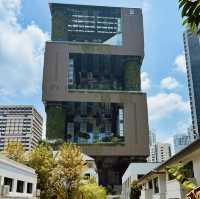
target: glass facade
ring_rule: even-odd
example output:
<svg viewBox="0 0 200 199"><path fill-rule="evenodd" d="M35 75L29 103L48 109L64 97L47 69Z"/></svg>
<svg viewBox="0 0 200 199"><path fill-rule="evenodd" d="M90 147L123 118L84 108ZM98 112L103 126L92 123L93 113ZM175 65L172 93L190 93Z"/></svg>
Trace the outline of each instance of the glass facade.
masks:
<svg viewBox="0 0 200 199"><path fill-rule="evenodd" d="M58 126L58 122L64 129L56 129L54 128L48 129L48 132L54 131L53 132L57 137L61 130L63 133L63 137L68 141L80 144L95 144L124 143L124 110L122 104L112 103L102 103L80 102L67 102L62 105L62 108L58 107L54 107L56 113L57 111L56 117L52 118L48 118L48 122L55 122L55 126ZM55 134L56 130L60 131ZM52 109L52 106L49 108ZM60 124L63 123L63 125Z"/></svg>
<svg viewBox="0 0 200 199"><path fill-rule="evenodd" d="M84 54L72 53L69 55L68 74L68 88L70 89L105 90L129 90L135 91L140 90L140 62L140 57L128 56L111 55L95 54Z"/></svg>
<svg viewBox="0 0 200 199"><path fill-rule="evenodd" d="M184 34L184 41L185 49L186 61L188 77L188 81L190 100L191 108L192 112L193 126L196 138L199 137L200 133L199 134L200 126L200 78L200 42L199 37L192 33L188 31Z"/></svg>
<svg viewBox="0 0 200 199"><path fill-rule="evenodd" d="M182 134L176 134L178 135L174 135L174 147L175 153L179 152L180 151L184 148L190 144L190 140L188 135Z"/></svg>

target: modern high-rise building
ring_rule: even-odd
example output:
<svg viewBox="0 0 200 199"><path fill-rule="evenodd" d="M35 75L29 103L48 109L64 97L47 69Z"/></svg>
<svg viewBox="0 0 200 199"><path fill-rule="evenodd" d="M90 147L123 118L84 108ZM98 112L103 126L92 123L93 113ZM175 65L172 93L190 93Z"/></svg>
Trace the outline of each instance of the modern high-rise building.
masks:
<svg viewBox="0 0 200 199"><path fill-rule="evenodd" d="M141 92L140 70L144 55L143 21L142 10L137 8L126 8L64 4L50 3L50 7L52 18L52 34L51 41L46 42L43 81L43 100L47 115L47 139L52 142L60 139L70 142L74 142L79 144L83 152L95 159L98 169L100 184L107 186L110 185L114 188L121 186L121 178L128 166L130 162L144 162L149 153L149 137L146 94Z"/></svg>
<svg viewBox="0 0 200 199"><path fill-rule="evenodd" d="M174 144L174 148L175 152L176 153L180 151L191 143L190 140L190 139L189 135L185 134L176 134L175 136L174 134L173 140Z"/></svg>
<svg viewBox="0 0 200 199"><path fill-rule="evenodd" d="M189 92L190 102L192 118L192 121L194 136L195 139L199 137L200 135L200 40L198 36L188 30L184 32L184 43L185 53L186 63L187 73Z"/></svg>
<svg viewBox="0 0 200 199"><path fill-rule="evenodd" d="M36 110L33 106L23 105L6 105L4 106L0 106L0 150L3 150L7 143L9 142L16 141L20 141L24 146L25 150L29 151L35 147L42 138L42 129L43 121L42 117Z"/></svg>

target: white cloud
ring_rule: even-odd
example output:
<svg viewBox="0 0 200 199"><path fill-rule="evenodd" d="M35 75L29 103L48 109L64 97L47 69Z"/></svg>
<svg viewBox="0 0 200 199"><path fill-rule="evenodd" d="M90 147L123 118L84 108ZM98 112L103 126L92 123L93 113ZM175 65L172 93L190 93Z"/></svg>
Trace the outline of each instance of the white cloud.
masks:
<svg viewBox="0 0 200 199"><path fill-rule="evenodd" d="M141 86L143 91L146 91L150 89L151 85L151 81L149 77L149 74L145 72L142 72L141 75Z"/></svg>
<svg viewBox="0 0 200 199"><path fill-rule="evenodd" d="M188 101L184 101L181 96L175 93L168 93L170 94L164 93L160 93L155 96L151 96L148 98L148 102L149 114L151 120L159 120L168 117L172 114L176 112L189 112L190 110L189 102Z"/></svg>
<svg viewBox="0 0 200 199"><path fill-rule="evenodd" d="M183 73L186 73L186 64L185 55L183 54L181 54L177 56L174 63L176 70Z"/></svg>
<svg viewBox="0 0 200 199"><path fill-rule="evenodd" d="M20 13L21 4L21 0L1 0L0 3L0 61L0 72L1 76L0 81L0 92L6 96L15 95L19 96L24 95L32 95L37 94L41 87L42 72L43 64L43 51L45 42L48 38L48 34L43 32L37 25L33 23L24 28L18 23L17 18Z"/></svg>
<svg viewBox="0 0 200 199"><path fill-rule="evenodd" d="M160 85L160 87L166 89L170 89L168 90L174 89L180 86L180 83L174 78L169 76L161 80Z"/></svg>

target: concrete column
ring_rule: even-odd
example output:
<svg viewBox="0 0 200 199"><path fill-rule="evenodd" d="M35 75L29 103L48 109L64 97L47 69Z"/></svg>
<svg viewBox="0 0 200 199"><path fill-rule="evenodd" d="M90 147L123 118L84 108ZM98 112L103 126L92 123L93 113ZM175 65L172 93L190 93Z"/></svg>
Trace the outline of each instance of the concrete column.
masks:
<svg viewBox="0 0 200 199"><path fill-rule="evenodd" d="M24 186L23 193L26 194L27 192L27 182L24 182Z"/></svg>
<svg viewBox="0 0 200 199"><path fill-rule="evenodd" d="M13 179L13 187L12 192L16 193L17 189L17 179Z"/></svg>
<svg viewBox="0 0 200 199"><path fill-rule="evenodd" d="M1 187L4 183L4 176L0 176L0 185Z"/></svg>
<svg viewBox="0 0 200 199"><path fill-rule="evenodd" d="M36 195L37 187L37 186L34 182L33 185L32 190L34 191L31 193Z"/></svg>

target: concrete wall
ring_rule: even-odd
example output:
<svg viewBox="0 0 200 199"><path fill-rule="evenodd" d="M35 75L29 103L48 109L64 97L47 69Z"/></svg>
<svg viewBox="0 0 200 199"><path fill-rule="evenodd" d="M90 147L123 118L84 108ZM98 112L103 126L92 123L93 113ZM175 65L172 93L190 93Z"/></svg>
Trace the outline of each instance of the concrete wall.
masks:
<svg viewBox="0 0 200 199"><path fill-rule="evenodd" d="M16 162L4 157L5 156L0 156L0 186L1 188L4 184L4 179L5 177L13 179L12 190L8 195L7 197L12 198L12 197L27 198L33 198L33 196L36 191L37 177L34 170L30 168ZM24 192L22 193L18 193L16 192L17 184L17 180L23 181L24 183ZM32 192L31 194L27 193L27 183L32 183Z"/></svg>

